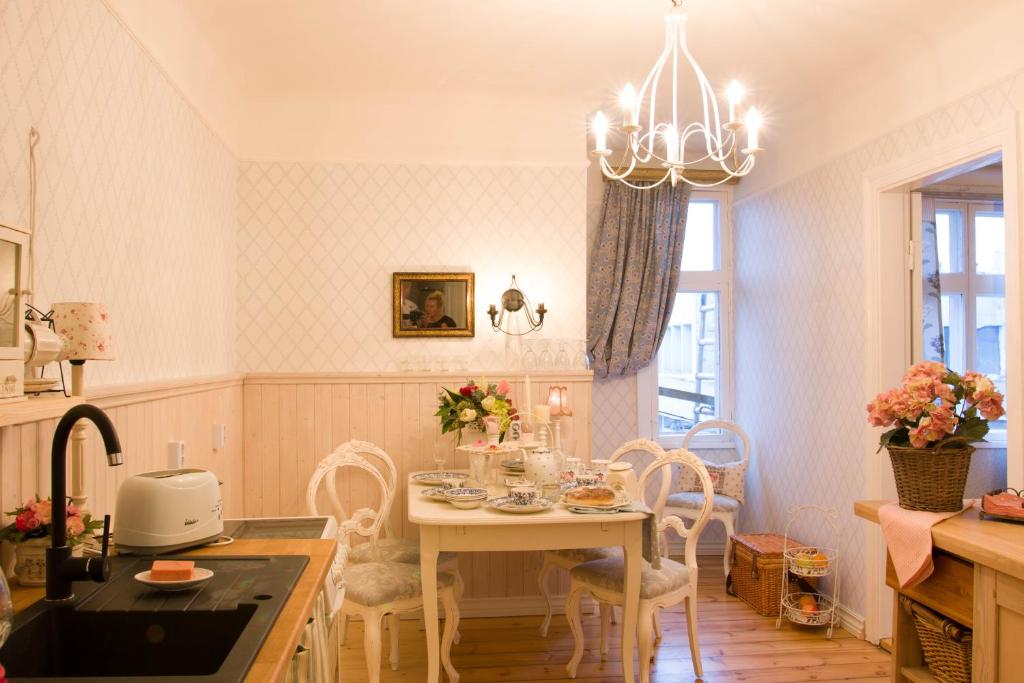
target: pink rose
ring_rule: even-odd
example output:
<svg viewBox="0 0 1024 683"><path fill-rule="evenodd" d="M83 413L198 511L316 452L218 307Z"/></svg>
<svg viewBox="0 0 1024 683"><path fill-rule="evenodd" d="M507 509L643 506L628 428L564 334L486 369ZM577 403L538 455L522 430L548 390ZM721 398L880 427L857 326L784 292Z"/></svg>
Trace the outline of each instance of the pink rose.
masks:
<svg viewBox="0 0 1024 683"><path fill-rule="evenodd" d="M83 534L85 530L85 526L83 520L79 517L76 516L67 518L67 531L69 536L77 536Z"/></svg>
<svg viewBox="0 0 1024 683"><path fill-rule="evenodd" d="M52 520L52 500L45 500L37 503L35 513L42 524L49 524Z"/></svg>
<svg viewBox="0 0 1024 683"><path fill-rule="evenodd" d="M37 529L41 526L41 522L35 515L31 515L25 519L25 525L29 531Z"/></svg>
<svg viewBox="0 0 1024 683"><path fill-rule="evenodd" d="M26 510L16 516L15 521L15 525L18 531L25 532L30 531L33 527L29 527L29 520L34 519L34 515L30 510Z"/></svg>
<svg viewBox="0 0 1024 683"><path fill-rule="evenodd" d="M505 380L503 380L498 383L497 387L497 391L499 394L506 395L510 392L511 388L509 382Z"/></svg>
<svg viewBox="0 0 1024 683"><path fill-rule="evenodd" d="M75 516L79 514L77 506L70 502L67 506L67 516Z"/></svg>

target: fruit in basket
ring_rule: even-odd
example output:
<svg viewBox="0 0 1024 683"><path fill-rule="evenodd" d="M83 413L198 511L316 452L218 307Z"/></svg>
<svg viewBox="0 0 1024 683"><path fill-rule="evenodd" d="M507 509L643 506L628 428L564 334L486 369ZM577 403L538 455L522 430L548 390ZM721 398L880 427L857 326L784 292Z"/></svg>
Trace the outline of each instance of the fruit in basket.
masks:
<svg viewBox="0 0 1024 683"><path fill-rule="evenodd" d="M816 598L811 595L806 594L801 596L798 601L798 606L801 611L806 612L818 612L819 610L818 604Z"/></svg>
<svg viewBox="0 0 1024 683"><path fill-rule="evenodd" d="M812 566L819 568L826 567L829 565L829 560L826 554L818 552L811 558L812 562Z"/></svg>

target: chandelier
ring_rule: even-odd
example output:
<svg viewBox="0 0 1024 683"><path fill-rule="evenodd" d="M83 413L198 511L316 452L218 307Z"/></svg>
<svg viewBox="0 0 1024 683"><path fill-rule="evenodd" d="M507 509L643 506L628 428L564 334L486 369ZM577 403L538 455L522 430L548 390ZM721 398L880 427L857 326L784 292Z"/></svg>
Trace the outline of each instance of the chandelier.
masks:
<svg viewBox="0 0 1024 683"><path fill-rule="evenodd" d="M680 180L696 187L711 187L748 174L754 166L756 156L760 151L759 136L762 119L756 108L750 107L741 121L740 107L744 94L744 88L734 79L727 88L728 120L722 123L717 98L703 71L688 50L686 42L686 15L682 8L682 0L672 0L673 8L665 18L665 43L663 51L643 82L638 93L630 83L622 89L619 100L622 112L621 132L625 135L625 148L621 162L615 167L609 161L612 152L607 143L610 122L601 111L590 122L595 144L591 155L598 158L602 172L607 177L638 189L654 188L668 180L674 188ZM695 75L701 94L703 119L683 124L680 120L680 63L684 59ZM658 88L667 66L671 69L671 121L656 121ZM664 176L649 185L635 185L627 179L639 166L649 164L665 168ZM700 182L683 175L687 169L707 169L712 167L724 171L724 176L716 181ZM641 109L647 108L646 129L641 123ZM741 148L740 138L745 129L747 143Z"/></svg>

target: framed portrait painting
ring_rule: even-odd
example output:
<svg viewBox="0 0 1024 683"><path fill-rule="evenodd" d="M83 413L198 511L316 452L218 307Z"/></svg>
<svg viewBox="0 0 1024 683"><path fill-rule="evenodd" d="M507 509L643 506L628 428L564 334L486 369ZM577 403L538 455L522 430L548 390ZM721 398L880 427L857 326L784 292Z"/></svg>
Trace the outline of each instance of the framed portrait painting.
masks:
<svg viewBox="0 0 1024 683"><path fill-rule="evenodd" d="M397 272L393 274L393 337L473 337L475 333L474 310L474 288L475 282L473 273L451 273Z"/></svg>

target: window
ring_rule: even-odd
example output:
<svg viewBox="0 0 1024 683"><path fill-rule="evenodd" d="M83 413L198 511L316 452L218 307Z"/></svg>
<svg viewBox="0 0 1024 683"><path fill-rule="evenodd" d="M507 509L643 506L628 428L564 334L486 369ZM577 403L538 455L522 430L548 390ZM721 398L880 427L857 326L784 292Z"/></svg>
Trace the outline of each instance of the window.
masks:
<svg viewBox="0 0 1024 683"><path fill-rule="evenodd" d="M640 372L638 385L641 431L670 447L678 446L683 436L695 423L719 417L731 418L731 340L730 335L732 294L731 223L729 219L730 190L709 192L694 192L689 203L679 282L670 320L655 362ZM707 445L714 445L716 435L705 431L699 438Z"/></svg>
<svg viewBox="0 0 1024 683"><path fill-rule="evenodd" d="M1001 203L969 201L952 202L938 201L935 206L936 232L939 260L944 351L944 363L958 373L970 369L988 375L1004 395L1006 390L1005 234L1003 212ZM1005 440L1006 420L991 423L990 441Z"/></svg>

